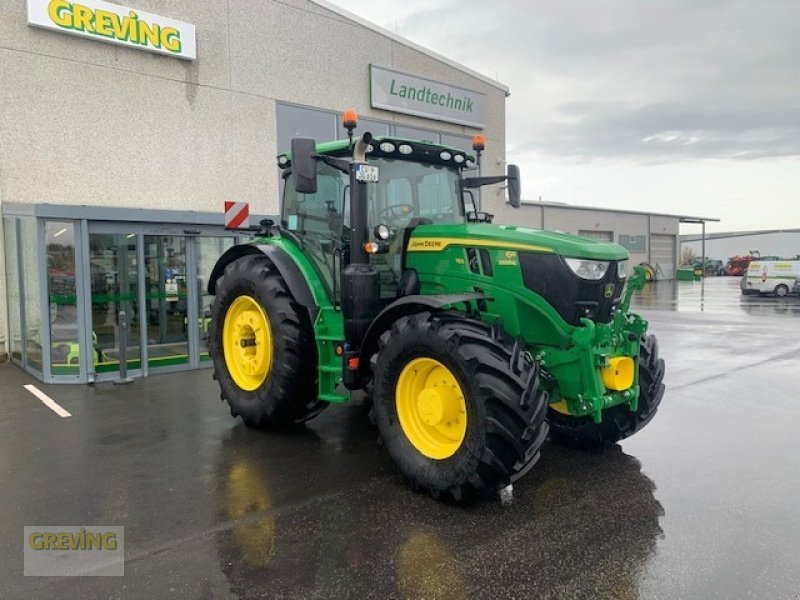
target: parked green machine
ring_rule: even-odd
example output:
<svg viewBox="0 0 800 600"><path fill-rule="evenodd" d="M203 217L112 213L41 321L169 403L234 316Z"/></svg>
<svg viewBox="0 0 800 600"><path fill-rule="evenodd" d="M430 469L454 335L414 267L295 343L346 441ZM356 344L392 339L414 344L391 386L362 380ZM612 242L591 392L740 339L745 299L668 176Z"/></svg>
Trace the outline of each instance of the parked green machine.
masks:
<svg viewBox="0 0 800 600"><path fill-rule="evenodd" d="M372 398L375 421L387 451L415 489L454 500L502 489L526 473L535 464L548 431L554 440L578 446L615 442L640 430L653 416L663 396L664 363L645 320L628 310L633 291L643 285L644 273L627 274L628 252L620 246L558 233L491 224L492 216L481 211L473 190L506 181L511 206L520 206L519 170L511 164L506 176L476 176L484 141L477 135L473 145L478 157L444 145L364 134L352 141L356 115L345 113L350 139L319 144L309 139L293 139L291 151L278 157L285 185L279 223L265 222L252 243L233 247L220 258L210 278L209 293L215 294L209 338L216 378L233 415L258 428L280 428L313 418L331 403L348 402L352 390L366 390Z"/></svg>

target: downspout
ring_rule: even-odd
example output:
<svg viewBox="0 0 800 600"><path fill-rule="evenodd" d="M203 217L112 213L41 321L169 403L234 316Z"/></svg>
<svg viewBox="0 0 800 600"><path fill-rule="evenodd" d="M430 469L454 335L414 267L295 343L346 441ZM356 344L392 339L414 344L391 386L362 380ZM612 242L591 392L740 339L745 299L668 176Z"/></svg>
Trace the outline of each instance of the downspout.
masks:
<svg viewBox="0 0 800 600"><path fill-rule="evenodd" d="M6 357L10 356L10 330L8 300L8 289L6 283L6 270L4 230L4 221L2 215L2 186L0 186L0 286L2 289L2 294L0 294L0 305L2 305L2 313L0 313L2 319L3 331L3 343L0 349L0 353L5 354ZM0 175L2 175L2 170L0 167Z"/></svg>

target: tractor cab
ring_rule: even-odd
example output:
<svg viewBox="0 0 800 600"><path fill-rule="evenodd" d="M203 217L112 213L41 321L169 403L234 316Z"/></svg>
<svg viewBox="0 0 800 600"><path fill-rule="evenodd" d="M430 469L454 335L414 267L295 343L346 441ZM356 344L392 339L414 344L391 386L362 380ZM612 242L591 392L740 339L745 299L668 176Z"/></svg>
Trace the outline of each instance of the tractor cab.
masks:
<svg viewBox="0 0 800 600"><path fill-rule="evenodd" d="M463 197L461 168L474 168L474 158L454 149L421 142L381 136L372 140L366 155L368 164L377 168L377 180L367 187L367 229L374 234L379 251L369 254L369 262L380 275L381 298L396 298L401 278L404 241L410 230L421 224L464 224L467 219ZM286 167L285 185L281 213L281 227L299 237L332 291L336 288L334 284L335 272L344 264L349 263L351 186L348 175L322 161L316 161L317 190L312 193L298 192L290 175L291 165ZM317 153L333 157L347 157L352 154L352 147L348 139L317 146ZM289 163L287 155L280 155L279 162L284 159Z"/></svg>
<svg viewBox="0 0 800 600"><path fill-rule="evenodd" d="M429 142L384 136L371 137L365 148L365 162L369 172L364 179L371 185L363 187L366 210L357 211L366 216L365 229L375 237L367 248L368 262L379 275L381 302L389 301L403 293L404 252L412 230L421 224L450 225L471 222L491 222L492 215L480 211L471 188L501 181L508 177L464 177L465 173L477 170L484 145L483 136L476 136L473 145L478 157L454 148ZM292 152L278 155L278 166L283 168L284 192L281 207L281 228L302 240L305 250L319 271L331 295L339 298L338 278L342 267L351 262L351 176L336 163L353 157L354 145L352 138L314 145L315 161L306 168L312 168L316 186L311 189L298 190L292 171ZM518 178L516 167L512 165L509 170Z"/></svg>

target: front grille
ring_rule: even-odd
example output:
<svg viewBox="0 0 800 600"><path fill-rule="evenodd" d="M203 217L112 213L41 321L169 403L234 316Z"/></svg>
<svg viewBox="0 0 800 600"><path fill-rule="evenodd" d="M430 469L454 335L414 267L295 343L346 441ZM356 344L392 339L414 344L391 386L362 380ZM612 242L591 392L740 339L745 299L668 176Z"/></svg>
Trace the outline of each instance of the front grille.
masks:
<svg viewBox="0 0 800 600"><path fill-rule="evenodd" d="M520 251L519 256L523 279L526 288L538 294L550 303L567 323L579 326L581 317L587 317L596 322L608 323L613 317L614 310L620 305L625 281L619 278L616 262L613 261L602 280L592 281L581 278L572 271L561 256ZM607 286L613 286L610 297L606 297Z"/></svg>

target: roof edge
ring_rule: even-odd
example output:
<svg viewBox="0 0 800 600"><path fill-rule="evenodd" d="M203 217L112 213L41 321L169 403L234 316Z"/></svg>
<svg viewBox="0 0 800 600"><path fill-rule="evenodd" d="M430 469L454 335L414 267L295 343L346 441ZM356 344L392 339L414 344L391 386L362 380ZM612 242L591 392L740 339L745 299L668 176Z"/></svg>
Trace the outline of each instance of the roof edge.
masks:
<svg viewBox="0 0 800 600"><path fill-rule="evenodd" d="M42 203L17 203L3 202L1 216L35 217L49 219L64 219L69 220L84 219L91 221L127 222L138 224L180 226L202 225L224 227L224 214L222 210L218 212L175 209L135 208L119 206L77 204L73 205ZM257 222L264 218L279 220L277 216L251 212L251 221Z"/></svg>
<svg viewBox="0 0 800 600"><path fill-rule="evenodd" d="M579 210L609 212L627 214L676 218L683 222L719 222L720 218L703 217L695 216L632 210L624 209L582 205L574 205L565 203L532 201L522 200L521 207L531 206Z"/></svg>
<svg viewBox="0 0 800 600"><path fill-rule="evenodd" d="M790 228L786 229L751 230L749 230L707 233L706 240L713 240L755 236L776 234L783 233L789 234L796 233L800 233L800 228ZM682 241L699 241L701 236L694 234L685 234L681 236Z"/></svg>
<svg viewBox="0 0 800 600"><path fill-rule="evenodd" d="M507 97L511 94L508 86L494 79L442 55L363 18L326 0L309 0L310 2L369 29L394 41L426 55L480 80L504 92Z"/></svg>

